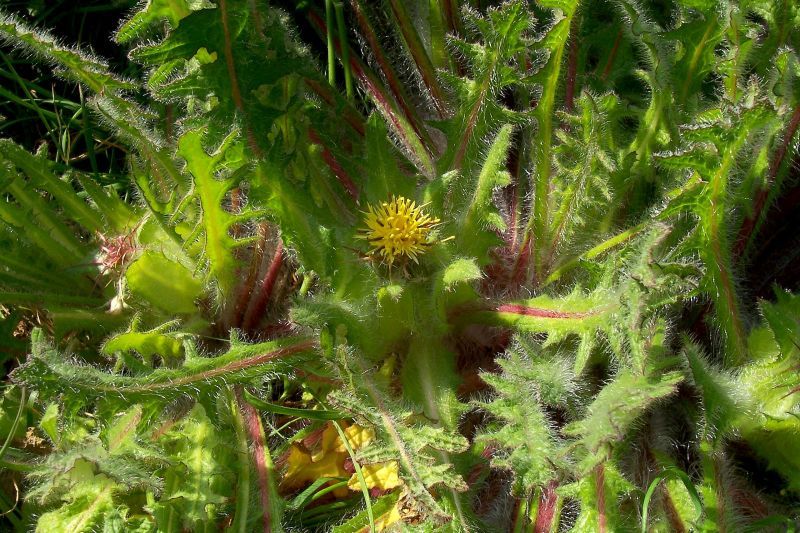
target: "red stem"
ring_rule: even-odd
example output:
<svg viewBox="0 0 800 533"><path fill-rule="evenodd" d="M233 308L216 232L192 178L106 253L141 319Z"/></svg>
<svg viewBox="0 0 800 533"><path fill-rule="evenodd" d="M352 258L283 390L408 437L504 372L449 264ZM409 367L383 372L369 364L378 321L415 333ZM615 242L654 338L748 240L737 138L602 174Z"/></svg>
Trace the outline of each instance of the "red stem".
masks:
<svg viewBox="0 0 800 533"><path fill-rule="evenodd" d="M403 0L390 0L389 4L400 32L406 42L407 48L415 63L423 83L428 91L439 118L442 119L446 117L447 111L445 103L445 96L435 73L435 69L421 40L403 5Z"/></svg>
<svg viewBox="0 0 800 533"><path fill-rule="evenodd" d="M481 92L471 110L467 122L464 126L464 132L454 158L453 168L460 169L467 150L472 133L478 122L479 114L483 106L483 101L489 89L487 81L483 86Z"/></svg>
<svg viewBox="0 0 800 533"><path fill-rule="evenodd" d="M524 242L516 261L512 272L511 283L512 287L516 288L522 285L526 277L527 277L528 267L531 255L531 237L529 233L525 235Z"/></svg>
<svg viewBox="0 0 800 533"><path fill-rule="evenodd" d="M356 0L351 0L351 4L360 28L375 58L376 63L380 68L396 101L412 124L415 130L418 130L418 126L412 118L414 115L413 111L407 103L408 98L404 90L403 84L398 78L393 68L391 63L384 53L378 38L373 29L360 1Z"/></svg>
<svg viewBox="0 0 800 533"><path fill-rule="evenodd" d="M541 318L559 318L563 319L582 318L596 314L596 311L578 312L564 311L560 311L549 309L528 307L518 304L503 304L498 307L496 311L503 313L510 313Z"/></svg>
<svg viewBox="0 0 800 533"><path fill-rule="evenodd" d="M623 34L622 28L620 29L617 34L611 51L603 71L601 75L601 80L605 82L610 73L612 67L614 63Z"/></svg>
<svg viewBox="0 0 800 533"><path fill-rule="evenodd" d="M283 247L282 242L279 240L269 268L261 284L260 290L256 299L250 303L244 318L242 325L243 331L250 331L258 325L266 311L267 304L269 303L276 281L282 265Z"/></svg>
<svg viewBox="0 0 800 533"><path fill-rule="evenodd" d="M717 501L716 520L716 525L721 533L726 533L728 530L726 517L727 511L727 505L726 496L724 487L726 487L722 469L718 457L715 455L712 459L714 472L716 497Z"/></svg>
<svg viewBox="0 0 800 533"><path fill-rule="evenodd" d="M480 455L481 461L472 468L467 477L467 486L474 486L483 474L484 474L490 469L490 461L497 449L493 444L490 444L484 448Z"/></svg>
<svg viewBox="0 0 800 533"><path fill-rule="evenodd" d="M311 78L306 78L305 82L323 101L336 110L337 104L335 96L328 87ZM361 138L365 136L365 125L362 117L348 104L342 112L345 120Z"/></svg>
<svg viewBox="0 0 800 533"><path fill-rule="evenodd" d="M551 480L544 488L540 496L538 508L534 529L534 533L548 533L552 531L557 510L558 498L556 491L558 484L555 480Z"/></svg>
<svg viewBox="0 0 800 533"><path fill-rule="evenodd" d="M240 88L233 55L233 46L228 19L227 0L220 0L219 5L220 14L224 38L224 53L227 69L231 84L231 96L235 106L238 111L246 116L244 104ZM249 126L245 127L248 143L252 151L260 157L262 152L256 141L255 137Z"/></svg>
<svg viewBox="0 0 800 533"><path fill-rule="evenodd" d="M601 463L595 469L595 484L597 496L598 518L598 529L600 533L605 533L607 530L606 507L605 500L604 468Z"/></svg>
<svg viewBox="0 0 800 533"><path fill-rule="evenodd" d="M518 214L519 202L518 196L521 178L520 174L522 167L521 159L522 155L517 151L513 160L514 167L509 169L511 174L515 178L506 191L510 194L509 207L509 211L510 217L508 227L508 232L507 247L512 254L517 248L517 243L519 235L518 228L519 212Z"/></svg>
<svg viewBox="0 0 800 533"><path fill-rule="evenodd" d="M788 125L784 136L783 141L776 151L775 155L770 164L767 177L767 187L760 189L757 194L754 204L753 213L744 220L741 227L734 250L735 256L741 256L745 250L767 201L769 193L769 188L773 183L782 164L792 140L800 124L800 104L794 110L792 117Z"/></svg>
<svg viewBox="0 0 800 533"><path fill-rule="evenodd" d="M254 250L250 263L250 268L245 283L241 286L239 294L233 313L232 325L235 327L240 327L244 318L244 315L251 300L252 291L255 284L259 269L262 261L267 238L267 227L266 223L260 223L258 228L259 236L259 241Z"/></svg>
<svg viewBox="0 0 800 533"><path fill-rule="evenodd" d="M257 473L261 506L263 510L262 520L263 524L263 531L267 533L271 532L270 497L270 473L271 467L267 463L266 458L267 448L261 420L255 408L243 399L241 386L236 386L235 395L243 415L246 430L252 443L253 464Z"/></svg>
<svg viewBox="0 0 800 533"><path fill-rule="evenodd" d="M571 34L572 38L570 43L570 47L568 61L568 67L565 91L565 107L567 112L572 112L574 108L574 97L577 74L577 66L578 52L579 48L577 34L577 25L578 17L574 17L572 25Z"/></svg>
<svg viewBox="0 0 800 533"><path fill-rule="evenodd" d="M231 84L231 94L235 107L240 111L244 109L243 101L240 90L232 52L232 46L229 27L226 0L220 0L219 4L220 8L220 13L225 43L224 48L224 53L229 77Z"/></svg>
<svg viewBox="0 0 800 533"><path fill-rule="evenodd" d="M328 148L322 141L314 128L309 128L308 133L311 142L322 147L322 157L324 161L328 166L336 177L339 182L346 190L353 200L358 201L359 193L358 189L356 185L341 165L336 159Z"/></svg>
<svg viewBox="0 0 800 533"><path fill-rule="evenodd" d="M375 74L370 71L351 50L349 57L350 68L353 74L363 88L379 108L384 116L389 120L402 141L409 149L413 155L412 141L406 139L410 133L415 135L429 156L433 152L430 148L431 141L426 131L417 119L411 107L407 105L401 94L393 93L393 97L386 93ZM309 11L308 17L311 23L321 35L327 34L327 26L323 18L313 11ZM406 132L397 116L399 110L408 123L412 131ZM337 42L334 48L341 58L342 51L341 43ZM398 110L393 109L395 104L399 106ZM390 68L387 64L381 68Z"/></svg>
<svg viewBox="0 0 800 533"><path fill-rule="evenodd" d="M458 29L455 21L454 10L453 6L451 4L450 0L444 0L442 4L444 11L446 21L450 31L456 34Z"/></svg>

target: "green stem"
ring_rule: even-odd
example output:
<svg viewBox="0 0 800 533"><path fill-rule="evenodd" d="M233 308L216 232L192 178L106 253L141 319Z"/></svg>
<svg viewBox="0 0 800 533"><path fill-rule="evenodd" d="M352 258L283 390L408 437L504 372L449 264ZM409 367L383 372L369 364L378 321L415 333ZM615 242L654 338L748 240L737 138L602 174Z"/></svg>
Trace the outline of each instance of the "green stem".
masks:
<svg viewBox="0 0 800 533"><path fill-rule="evenodd" d="M333 0L325 0L326 32L327 58L328 81L331 86L335 87L336 78L335 71L336 65L335 67L336 56L333 31L334 17Z"/></svg>
<svg viewBox="0 0 800 533"><path fill-rule="evenodd" d="M349 442L347 436L342 429L338 421L333 421L333 425L336 430L339 437L351 459L355 470L364 499L369 520L370 531L376 531L373 509L368 487L361 467L356 458L355 452Z"/></svg>
<svg viewBox="0 0 800 533"><path fill-rule="evenodd" d="M340 0L333 3L335 12L338 31L339 35L343 68L345 80L346 94L348 99L352 99L354 95L352 77L349 58L349 45L347 39L347 33L345 25L345 19L343 9L343 4Z"/></svg>
<svg viewBox="0 0 800 533"><path fill-rule="evenodd" d="M708 22L702 37L695 47L688 67L688 71L684 76L683 83L678 100L679 108L682 108L685 104L689 94L689 90L692 82L697 80L696 71L707 45L711 44L712 46L717 43L709 43L713 35L713 30L718 27L718 15L708 17Z"/></svg>
<svg viewBox="0 0 800 533"><path fill-rule="evenodd" d="M311 502L315 501L332 492L340 488L348 487L350 480L340 481L341 482L331 484L314 494L310 499ZM371 511L371 505L370 508Z"/></svg>
<svg viewBox="0 0 800 533"><path fill-rule="evenodd" d="M434 68L439 68L444 69L449 68L449 55L446 46L446 31L445 27L446 21L441 0L429 0L429 18L430 40L431 58Z"/></svg>
<svg viewBox="0 0 800 533"><path fill-rule="evenodd" d="M512 533L529 533L531 523L529 515L529 498L517 499L516 502L517 505L512 526Z"/></svg>
<svg viewBox="0 0 800 533"><path fill-rule="evenodd" d="M55 129L45 117L44 114L44 110L42 109L36 104L37 100L30 91L27 81L18 75L12 64L8 59L6 55L0 52L0 56L9 68L13 76L13 79L16 80L24 92L27 99L31 103L28 107L34 110L39 118L45 126L53 144L55 149L58 145L58 140L54 131ZM57 120L58 116L57 113L52 113L52 118Z"/></svg>
<svg viewBox="0 0 800 533"><path fill-rule="evenodd" d="M578 256L569 259L552 272L544 282L545 286L557 281L567 272L577 266L583 261L592 260L619 245L629 241L647 227L649 222L642 222L604 241ZM684 199L697 188L703 184L699 175L696 173L681 186L671 190L664 195L668 202L667 206L656 215L656 219L662 221L674 215Z"/></svg>
<svg viewBox="0 0 800 533"><path fill-rule="evenodd" d="M617 246L626 242L633 238L649 225L649 221L641 223L618 234L606 240L590 249L579 256L571 258L556 269L548 276L544 282L543 286L546 286L560 279L564 274L578 265L583 261L591 260L601 255Z"/></svg>
<svg viewBox="0 0 800 533"><path fill-rule="evenodd" d="M303 274L303 279L300 287L298 291L298 296L301 298L305 298L314 280L315 276L314 272L310 271Z"/></svg>
<svg viewBox="0 0 800 533"><path fill-rule="evenodd" d="M7 469L12 471L25 472L33 472L36 468L35 466L30 464L19 462L10 461L4 460L0 460L0 468Z"/></svg>
<svg viewBox="0 0 800 533"><path fill-rule="evenodd" d="M461 380L457 373L455 354L444 345L440 337L419 334L412 342L402 376L406 398L422 406L425 416L448 430L457 431L460 413L458 409L459 402L456 396L456 390ZM441 496L450 508L449 511L453 513L455 522L465 531L469 530L468 522L460 495L452 488ZM441 464L453 463L450 454L445 451L436 451ZM427 331L425 325L420 324L417 331ZM427 330L432 330L429 323Z"/></svg>

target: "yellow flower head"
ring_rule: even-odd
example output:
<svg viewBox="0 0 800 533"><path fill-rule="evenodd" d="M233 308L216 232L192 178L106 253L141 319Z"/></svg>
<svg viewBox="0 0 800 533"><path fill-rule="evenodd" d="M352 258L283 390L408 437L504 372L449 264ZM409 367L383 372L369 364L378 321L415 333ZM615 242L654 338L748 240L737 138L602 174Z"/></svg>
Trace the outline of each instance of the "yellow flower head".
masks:
<svg viewBox="0 0 800 533"><path fill-rule="evenodd" d="M426 214L422 211L424 206L417 206L415 202L405 198L393 196L391 201L381 203L377 208L371 205L365 219L367 227L359 237L367 240L374 249L371 253L377 252L391 265L398 258L404 256L417 262L417 255L424 252L432 243L429 239L430 231L441 221Z"/></svg>
<svg viewBox="0 0 800 533"><path fill-rule="evenodd" d="M335 489L333 493L337 498L347 497L349 490L360 491L359 477L344 466L349 454L333 423L329 422L310 451L296 442L291 445L285 460L287 466L281 484L283 488L290 490L302 488L322 477L349 479L347 486ZM362 473L369 489L389 490L402 484L399 475L399 464L395 461L362 466ZM369 445L375 438L375 430L354 424L348 426L346 422L341 422L346 440L352 450L356 451Z"/></svg>

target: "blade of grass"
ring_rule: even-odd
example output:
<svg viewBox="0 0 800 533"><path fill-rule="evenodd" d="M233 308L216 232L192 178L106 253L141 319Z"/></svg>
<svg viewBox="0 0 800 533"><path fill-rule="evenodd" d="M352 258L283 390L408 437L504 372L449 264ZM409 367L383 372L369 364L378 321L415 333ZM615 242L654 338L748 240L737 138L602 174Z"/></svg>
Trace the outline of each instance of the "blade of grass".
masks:
<svg viewBox="0 0 800 533"><path fill-rule="evenodd" d="M281 405L267 402L258 398L245 389L244 394L246 401L258 409L276 414L291 416L315 420L340 420L348 417L346 414L337 411L327 410L316 410L286 407Z"/></svg>
<svg viewBox="0 0 800 533"><path fill-rule="evenodd" d="M347 40L347 34L345 24L345 20L343 8L343 3L340 1L333 2L340 42L341 54L345 80L346 93L347 99L352 99L354 95L353 90L352 73L351 73L349 57L349 46Z"/></svg>
<svg viewBox="0 0 800 533"><path fill-rule="evenodd" d="M17 430L23 413L25 409L27 399L26 388L23 386L20 393L20 403L14 420L4 443L0 450L0 461L4 456Z"/></svg>
<svg viewBox="0 0 800 533"><path fill-rule="evenodd" d="M688 475L683 471L676 468L668 468L656 477L650 484L646 492L642 505L642 510L641 533L647 533L647 522L650 502L655 491L662 481L671 478L680 480L684 485L689 493L691 500L699 517L703 511L703 504L697 491Z"/></svg>

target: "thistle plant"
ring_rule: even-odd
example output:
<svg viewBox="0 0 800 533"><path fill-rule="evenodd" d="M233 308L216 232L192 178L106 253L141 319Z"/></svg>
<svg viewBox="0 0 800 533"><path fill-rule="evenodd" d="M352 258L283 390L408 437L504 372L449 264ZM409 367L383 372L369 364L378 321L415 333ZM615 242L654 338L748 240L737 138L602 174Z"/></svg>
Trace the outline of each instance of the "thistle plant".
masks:
<svg viewBox="0 0 800 533"><path fill-rule="evenodd" d="M549 0L493 2L316 1L275 6L261 0L151 1L132 10L113 37L136 67L122 77L103 60L9 14L0 15L0 34L8 46L82 87L96 127L109 130L127 151L124 195L93 172L30 152L11 139L0 139L0 346L14 356L0 413L0 460L21 493L17 506L4 490L8 525L45 531L578 531L757 531L795 528L800 506L800 298L786 281L797 247L785 246L782 268L759 269L769 236L796 195L797 130L800 125L800 9L784 0L650 0Z"/></svg>

